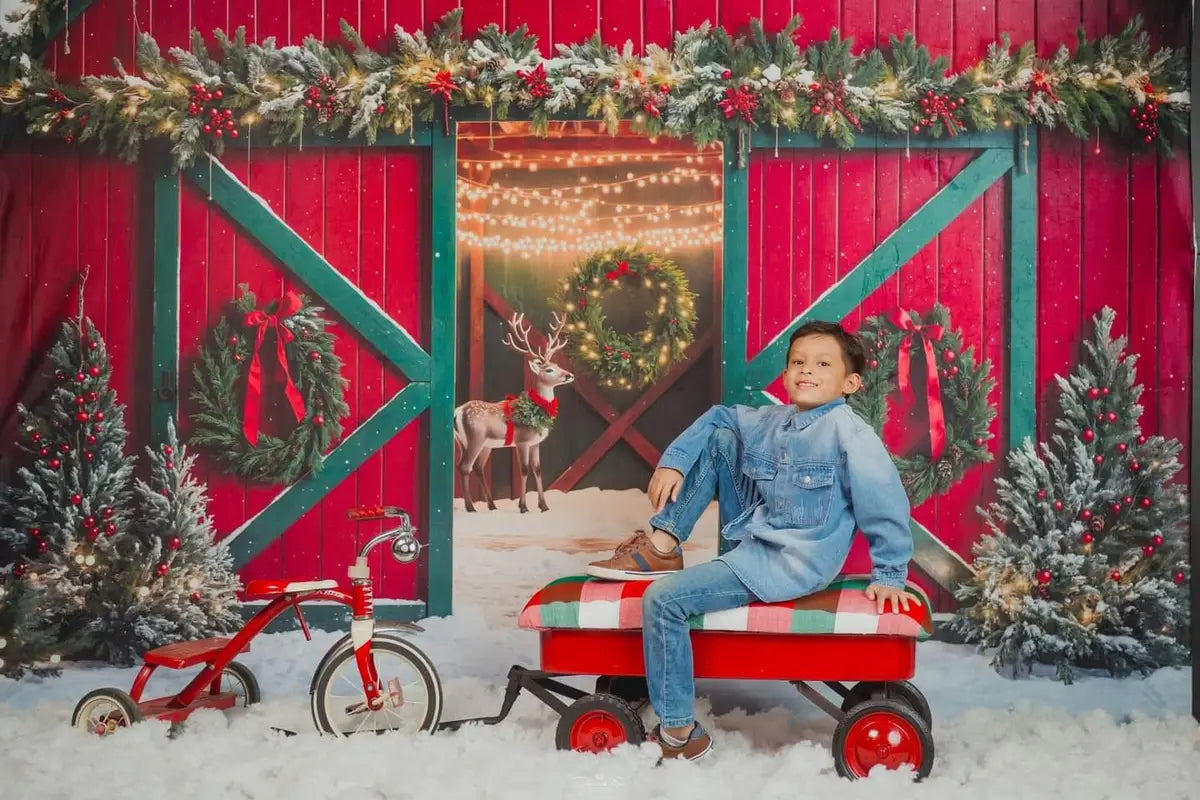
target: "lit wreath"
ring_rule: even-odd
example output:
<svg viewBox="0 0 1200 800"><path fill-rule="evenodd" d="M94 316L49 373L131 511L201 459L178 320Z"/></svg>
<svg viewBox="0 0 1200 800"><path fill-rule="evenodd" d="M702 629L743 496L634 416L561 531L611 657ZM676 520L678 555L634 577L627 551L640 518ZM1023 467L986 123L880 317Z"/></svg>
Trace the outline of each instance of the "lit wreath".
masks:
<svg viewBox="0 0 1200 800"><path fill-rule="evenodd" d="M868 351L868 363L863 375L864 387L850 397L850 406L881 433L888 418L888 396L897 389L907 397L923 386L929 423L929 451L893 456L913 507L932 496L942 494L961 479L970 467L993 460L987 444L992 435L988 429L997 412L987 399L994 385L990 361L976 362L973 346L963 349L961 333L950 328L948 309L938 303L923 319L916 313L899 309L890 314L865 319L859 333ZM915 375L910 367L913 353L918 347L924 351L926 367L924 375Z"/></svg>
<svg viewBox="0 0 1200 800"><path fill-rule="evenodd" d="M657 254L636 248L621 247L596 253L579 263L550 303L566 317L566 330L581 333L570 337L569 351L576 366L590 372L607 386L634 388L651 384L674 365L684 359L685 352L694 340L695 295L690 292L686 275L676 263ZM639 332L631 333L616 331L605 324L601 296L627 287L653 292L658 295L658 305L647 313L647 326Z"/></svg>
<svg viewBox="0 0 1200 800"><path fill-rule="evenodd" d="M230 312L216 322L193 370L195 384L191 397L198 409L191 417L193 431L189 441L194 446L205 451L231 474L252 482L289 485L307 470L319 472L325 451L341 433L340 420L350 412L342 396L348 383L341 375L341 363L334 351L334 337L325 330L329 322L318 314L322 308L310 305L307 297L290 291L261 310L256 308L256 296L243 284ZM262 361L269 358L277 361L288 408L298 424L286 438L280 439L259 431L260 410L267 387L262 384Z"/></svg>

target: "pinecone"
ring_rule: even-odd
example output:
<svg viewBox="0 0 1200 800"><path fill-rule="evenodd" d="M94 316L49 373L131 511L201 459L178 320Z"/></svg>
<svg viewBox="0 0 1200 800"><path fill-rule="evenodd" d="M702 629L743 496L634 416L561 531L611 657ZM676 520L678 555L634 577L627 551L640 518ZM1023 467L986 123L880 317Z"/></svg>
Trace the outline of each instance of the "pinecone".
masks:
<svg viewBox="0 0 1200 800"><path fill-rule="evenodd" d="M590 90L595 89L598 83L598 78L593 74L582 76L581 83L585 89Z"/></svg>
<svg viewBox="0 0 1200 800"><path fill-rule="evenodd" d="M937 462L935 469L939 479L946 480L950 480L953 476L953 467L948 458L943 458Z"/></svg>
<svg viewBox="0 0 1200 800"><path fill-rule="evenodd" d="M1094 532L1102 532L1105 527L1105 522L1102 517L1096 516L1090 521L1090 526Z"/></svg>
<svg viewBox="0 0 1200 800"><path fill-rule="evenodd" d="M499 70L501 66L501 61L499 57L491 57L483 62L483 68L488 71L494 72Z"/></svg>

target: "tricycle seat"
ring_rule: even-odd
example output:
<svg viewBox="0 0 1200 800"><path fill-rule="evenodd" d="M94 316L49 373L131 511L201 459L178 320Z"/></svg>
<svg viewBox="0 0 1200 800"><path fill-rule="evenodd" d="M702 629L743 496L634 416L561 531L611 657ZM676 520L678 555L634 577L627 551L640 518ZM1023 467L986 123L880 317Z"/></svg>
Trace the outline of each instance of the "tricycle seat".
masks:
<svg viewBox="0 0 1200 800"><path fill-rule="evenodd" d="M178 642L156 648L146 652L143 657L145 664L175 669L184 669L197 664L209 662L230 643L231 639L226 637L211 637L203 639ZM246 652L249 648L247 644L240 652Z"/></svg>
<svg viewBox="0 0 1200 800"><path fill-rule="evenodd" d="M269 596L287 593L297 593L338 588L338 581L331 579L308 581L291 581L284 579L254 579L247 583L245 591L246 596Z"/></svg>

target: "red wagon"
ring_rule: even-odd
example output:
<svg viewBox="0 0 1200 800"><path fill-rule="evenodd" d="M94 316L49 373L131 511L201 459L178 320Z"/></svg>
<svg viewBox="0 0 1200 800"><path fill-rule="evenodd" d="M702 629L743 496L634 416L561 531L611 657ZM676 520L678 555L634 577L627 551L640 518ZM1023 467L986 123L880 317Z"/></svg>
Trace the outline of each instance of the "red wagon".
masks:
<svg viewBox="0 0 1200 800"><path fill-rule="evenodd" d="M816 595L780 603L761 603L691 618L695 677L705 679L785 680L838 721L832 745L837 772L849 778L865 777L876 765L892 769L908 766L922 779L930 772L935 757L930 707L921 692L908 681L915 673L916 643L932 634L931 606L922 589L910 583L909 590L917 600L907 611L879 614L865 595L866 577L845 577ZM537 592L526 604L518 625L540 631L540 669L512 666L501 712L493 717L441 722L438 729L452 729L468 722L498 723L506 717L523 688L560 713L555 742L560 749L600 752L626 742L639 745L646 737L637 707L646 700L641 633L641 598L647 582L610 582L579 576L554 581ZM560 677L598 675L594 693L561 683ZM837 705L809 683L822 682L841 698Z"/></svg>

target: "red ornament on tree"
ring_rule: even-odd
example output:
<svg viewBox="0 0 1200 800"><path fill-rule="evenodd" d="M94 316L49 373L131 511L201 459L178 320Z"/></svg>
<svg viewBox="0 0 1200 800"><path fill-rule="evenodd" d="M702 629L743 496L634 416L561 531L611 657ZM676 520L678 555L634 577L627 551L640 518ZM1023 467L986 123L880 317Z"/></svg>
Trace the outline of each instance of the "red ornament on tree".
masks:
<svg viewBox="0 0 1200 800"><path fill-rule="evenodd" d="M39 453L41 457L45 457L49 455L51 451L48 447L44 447L40 449Z"/></svg>
<svg viewBox="0 0 1200 800"><path fill-rule="evenodd" d="M40 529L35 527L29 530L29 535L34 538L40 537L41 533Z"/></svg>
<svg viewBox="0 0 1200 800"><path fill-rule="evenodd" d="M1039 584L1045 585L1050 583L1052 579L1052 573L1048 570L1043 570L1038 573L1037 578Z"/></svg>
<svg viewBox="0 0 1200 800"><path fill-rule="evenodd" d="M164 563L159 563L156 568L156 571L159 576L164 576L168 573L169 569L168 564Z"/></svg>
<svg viewBox="0 0 1200 800"><path fill-rule="evenodd" d="M52 458L48 463L49 469L57 470L61 465L61 461L57 458Z"/></svg>
<svg viewBox="0 0 1200 800"><path fill-rule="evenodd" d="M90 434L86 437L86 441L88 445L95 445L97 441L96 437Z"/></svg>
<svg viewBox="0 0 1200 800"><path fill-rule="evenodd" d="M1086 532L1081 535L1080 540L1082 544L1086 545L1090 545L1094 540L1093 534Z"/></svg>
<svg viewBox="0 0 1200 800"><path fill-rule="evenodd" d="M1132 505L1134 499L1130 496L1126 496L1122 498L1123 505Z"/></svg>
<svg viewBox="0 0 1200 800"><path fill-rule="evenodd" d="M102 371L99 366L93 366L89 368L88 373L92 377L99 377Z"/></svg>
<svg viewBox="0 0 1200 800"><path fill-rule="evenodd" d="M1106 413L1106 420L1110 423L1114 423L1118 420L1118 415L1114 412L1111 411Z"/></svg>
<svg viewBox="0 0 1200 800"><path fill-rule="evenodd" d="M13 574L17 577L23 577L27 570L27 565L23 562L17 562L13 568Z"/></svg>
<svg viewBox="0 0 1200 800"><path fill-rule="evenodd" d="M90 541L94 541L98 538L99 534L97 530L93 529L86 532L86 538Z"/></svg>
<svg viewBox="0 0 1200 800"><path fill-rule="evenodd" d="M1044 489L1039 489L1037 493L1037 499L1044 499L1047 495L1047 491Z"/></svg>
<svg viewBox="0 0 1200 800"><path fill-rule="evenodd" d="M84 373L80 372L81 373L77 373L75 377L76 381L81 383L88 377Z"/></svg>
<svg viewBox="0 0 1200 800"><path fill-rule="evenodd" d="M1147 497L1143 497L1139 502L1140 508L1146 509L1150 508L1152 504L1151 498Z"/></svg>
<svg viewBox="0 0 1200 800"><path fill-rule="evenodd" d="M1142 548L1143 555L1148 558L1154 555L1155 549L1152 545L1147 545Z"/></svg>
<svg viewBox="0 0 1200 800"><path fill-rule="evenodd" d="M1140 471L1141 467L1140 463L1135 460L1130 463L1129 467L1130 471L1136 473Z"/></svg>
<svg viewBox="0 0 1200 800"><path fill-rule="evenodd" d="M323 425L324 419L322 415L319 414L314 416L312 420L315 425Z"/></svg>
<svg viewBox="0 0 1200 800"><path fill-rule="evenodd" d="M1117 449L1119 453L1124 454L1127 452L1128 446L1126 443L1122 442L1117 444Z"/></svg>
<svg viewBox="0 0 1200 800"><path fill-rule="evenodd" d="M1085 442L1092 442L1095 438L1095 433L1091 428L1086 428L1080 433L1080 438Z"/></svg>
<svg viewBox="0 0 1200 800"><path fill-rule="evenodd" d="M1100 390L1095 387L1090 387L1087 392L1087 396L1091 399L1098 399L1100 396Z"/></svg>
<svg viewBox="0 0 1200 800"><path fill-rule="evenodd" d="M75 405L80 406L85 404L86 400L84 396L75 396L74 400Z"/></svg>
<svg viewBox="0 0 1200 800"><path fill-rule="evenodd" d="M92 419L97 422L103 421L104 417L104 413L101 411L97 411L92 415Z"/></svg>
<svg viewBox="0 0 1200 800"><path fill-rule="evenodd" d="M721 76L723 80L730 80L732 77L732 73L730 69L726 69L722 71Z"/></svg>
<svg viewBox="0 0 1200 800"><path fill-rule="evenodd" d="M82 502L82 495L78 493L73 493L70 499L73 505L80 505Z"/></svg>
<svg viewBox="0 0 1200 800"><path fill-rule="evenodd" d="M166 545L169 550L173 551L178 550L181 546L181 539L177 536L172 536L167 540Z"/></svg>
<svg viewBox="0 0 1200 800"><path fill-rule="evenodd" d="M1055 511L1062 511L1064 507L1063 501L1059 500L1055 500L1053 503L1053 507Z"/></svg>
<svg viewBox="0 0 1200 800"><path fill-rule="evenodd" d="M48 550L49 544L43 539L37 541L37 549L39 553L44 553Z"/></svg>
<svg viewBox="0 0 1200 800"><path fill-rule="evenodd" d="M37 432L34 432L31 437L32 441L36 443L40 442L43 438L41 433Z"/></svg>
<svg viewBox="0 0 1200 800"><path fill-rule="evenodd" d="M322 358L319 352L315 350L312 351L310 351L309 357L313 362L317 362Z"/></svg>
<svg viewBox="0 0 1200 800"><path fill-rule="evenodd" d="M1104 461L1104 456L1101 454L1097 454L1094 458L1094 463L1098 465L1102 464Z"/></svg>
<svg viewBox="0 0 1200 800"><path fill-rule="evenodd" d="M1110 579L1115 582L1120 582L1122 575L1119 570L1115 570L1110 573Z"/></svg>
<svg viewBox="0 0 1200 800"><path fill-rule="evenodd" d="M116 534L117 529L115 524L109 521L104 527L105 535L110 537Z"/></svg>
<svg viewBox="0 0 1200 800"><path fill-rule="evenodd" d="M197 592L193 592L190 597L193 603L198 603L201 599L201 595Z"/></svg>
<svg viewBox="0 0 1200 800"><path fill-rule="evenodd" d="M75 420L80 423L86 423L91 418L88 412L82 411L75 414Z"/></svg>
<svg viewBox="0 0 1200 800"><path fill-rule="evenodd" d="M1156 534L1156 535L1152 537L1152 544L1156 547L1161 547L1164 543L1164 537Z"/></svg>
<svg viewBox="0 0 1200 800"><path fill-rule="evenodd" d="M173 453L173 448L169 445L163 446L163 451L166 456L171 456Z"/></svg>
<svg viewBox="0 0 1200 800"><path fill-rule="evenodd" d="M97 522L94 516L88 515L90 516L85 517L82 522L85 528L93 528L96 526Z"/></svg>
<svg viewBox="0 0 1200 800"><path fill-rule="evenodd" d="M1186 575L1181 571L1174 574L1174 581L1177 585L1181 585L1186 582Z"/></svg>
<svg viewBox="0 0 1200 800"><path fill-rule="evenodd" d="M1120 512L1123 506L1118 502L1113 502L1110 507L1113 514L1116 514Z"/></svg>
<svg viewBox="0 0 1200 800"><path fill-rule="evenodd" d="M1093 515L1089 509L1083 509L1079 515L1080 519L1087 521L1091 519Z"/></svg>
<svg viewBox="0 0 1200 800"><path fill-rule="evenodd" d="M114 510L110 507L104 507L101 511L102 517L105 519L111 519L114 515Z"/></svg>

